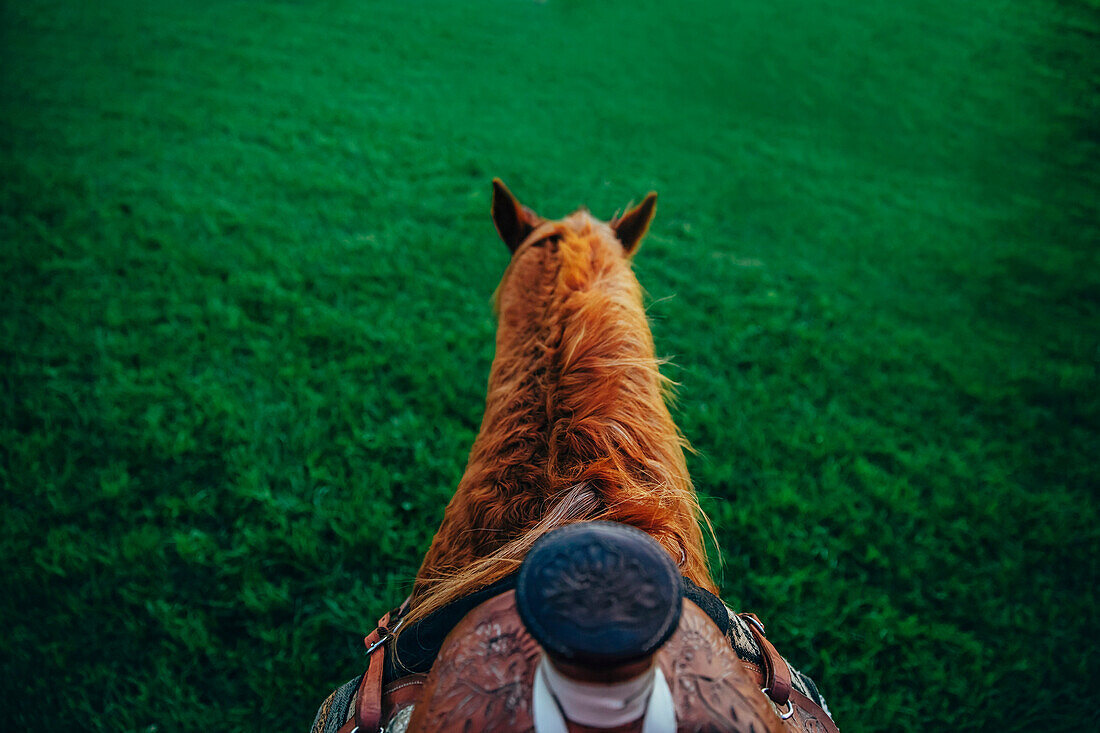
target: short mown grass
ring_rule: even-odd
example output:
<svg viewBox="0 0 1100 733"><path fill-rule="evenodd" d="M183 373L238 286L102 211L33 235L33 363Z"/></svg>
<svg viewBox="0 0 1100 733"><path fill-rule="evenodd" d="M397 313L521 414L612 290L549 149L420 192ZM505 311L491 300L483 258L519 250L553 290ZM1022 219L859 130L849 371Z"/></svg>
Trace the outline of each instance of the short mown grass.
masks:
<svg viewBox="0 0 1100 733"><path fill-rule="evenodd" d="M843 730L1081 730L1098 725L1100 379L1100 269L1097 152L1100 11L1094 1L953 3L551 1L244 2L5 2L0 22L0 482L6 505L0 517L0 697L9 724L31 731L64 725L101 731L306 729L327 691L363 670L360 636L405 593L460 474L480 417L493 342L490 296L508 259L488 220L489 180L499 174L526 203L554 218L584 204L604 218L651 189L661 192L657 220L636 261L659 349L679 385L675 416L697 451L689 463L721 546L714 554L726 601L763 617L778 648L820 683Z"/></svg>

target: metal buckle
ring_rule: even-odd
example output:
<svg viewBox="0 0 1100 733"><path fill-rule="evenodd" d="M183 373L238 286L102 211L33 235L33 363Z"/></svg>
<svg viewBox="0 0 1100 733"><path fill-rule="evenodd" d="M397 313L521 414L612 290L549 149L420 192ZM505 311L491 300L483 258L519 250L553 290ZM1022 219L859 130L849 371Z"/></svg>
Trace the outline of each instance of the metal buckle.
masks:
<svg viewBox="0 0 1100 733"><path fill-rule="evenodd" d="M392 638L399 629L403 626L405 619L403 618L396 623L392 630L381 627L377 627L375 631L381 631L379 639L368 647L366 651L366 656L369 657L380 647L387 641Z"/></svg>
<svg viewBox="0 0 1100 733"><path fill-rule="evenodd" d="M762 623L754 614L749 613L741 614L741 618L754 626L762 635L766 636L765 628Z"/></svg>
<svg viewBox="0 0 1100 733"><path fill-rule="evenodd" d="M786 703L787 710L784 714L781 709L770 696L770 688L762 688L761 690L772 704L778 716L784 721L790 718L794 712L793 703L789 698Z"/></svg>
<svg viewBox="0 0 1100 733"><path fill-rule="evenodd" d="M388 630L384 630L377 641L367 648L366 655L369 657L392 636Z"/></svg>

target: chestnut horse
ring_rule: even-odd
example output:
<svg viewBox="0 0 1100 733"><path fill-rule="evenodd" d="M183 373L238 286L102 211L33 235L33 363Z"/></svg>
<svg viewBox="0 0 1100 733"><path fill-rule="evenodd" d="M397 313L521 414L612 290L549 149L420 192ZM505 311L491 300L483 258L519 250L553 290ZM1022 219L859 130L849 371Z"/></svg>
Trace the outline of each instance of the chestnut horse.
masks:
<svg viewBox="0 0 1100 733"><path fill-rule="evenodd" d="M660 372L638 282L630 262L655 213L656 194L650 193L641 204L606 224L583 209L558 222L547 222L519 203L499 180L494 180L493 222L513 256L494 297L499 324L484 416L465 471L416 578L409 617L411 622L516 570L531 544L545 532L567 523L596 519L618 521L644 530L665 547L688 579L715 593L699 526L702 515L684 459L685 442L665 405L669 382Z"/></svg>
<svg viewBox="0 0 1100 733"><path fill-rule="evenodd" d="M609 222L598 221L584 208L559 221L546 221L519 203L499 180L494 180L492 219L512 258L493 298L499 326L484 416L464 473L418 573L409 600L382 619L365 641L370 660L367 673L336 690L323 704L314 723L314 733L347 733L351 731L538 730L531 716L541 697L536 667L584 706L607 707L606 686L585 687L587 675L640 673L617 686L662 682L665 693L646 693L650 701L667 700L681 729L742 731L837 730L814 683L788 665L764 636L762 623L751 614L736 614L719 599L707 563L702 526L707 525L685 465L685 442L666 408L669 381L661 375L638 284L630 264L655 212L656 194ZM616 598L640 596L639 606L680 619L641 662L568 672L573 682L561 681L568 654L544 668L539 660L561 651L564 637L539 639L525 616L531 589L552 590L547 583L522 581L527 553L595 527L602 533L633 533L652 553L645 567L664 565L672 594L662 607L640 582ZM607 587L625 584L625 567L594 560L605 572L603 584L563 595L579 602L564 616L592 625L589 610L608 600ZM640 628L631 614L618 615L619 631L599 621L592 638L625 638L619 630ZM660 715L633 717L623 730L649 730ZM569 579L596 577L583 568ZM587 729L570 719L568 730Z"/></svg>

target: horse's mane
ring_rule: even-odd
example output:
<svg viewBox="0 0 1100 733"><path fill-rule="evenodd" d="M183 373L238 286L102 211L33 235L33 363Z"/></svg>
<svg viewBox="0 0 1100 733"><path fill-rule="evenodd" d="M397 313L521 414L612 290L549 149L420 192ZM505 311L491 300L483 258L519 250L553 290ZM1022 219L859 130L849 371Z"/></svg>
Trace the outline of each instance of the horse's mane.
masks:
<svg viewBox="0 0 1100 733"><path fill-rule="evenodd" d="M542 225L518 247L494 297L499 329L483 421L463 476L417 576L408 622L418 620L457 598L496 581L516 569L535 539L553 528L576 521L603 519L632 524L656 538L680 565L683 575L713 592L699 521L704 518L685 464L685 443L665 404L671 383L661 374L642 301L642 291L630 267L630 259L611 228L582 210L562 221Z"/></svg>

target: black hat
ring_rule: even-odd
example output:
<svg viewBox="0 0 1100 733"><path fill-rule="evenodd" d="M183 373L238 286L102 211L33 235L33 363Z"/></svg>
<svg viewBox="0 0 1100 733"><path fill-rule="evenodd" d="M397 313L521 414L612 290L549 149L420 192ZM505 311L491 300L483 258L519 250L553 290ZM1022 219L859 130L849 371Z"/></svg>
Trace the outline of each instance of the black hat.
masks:
<svg viewBox="0 0 1100 733"><path fill-rule="evenodd" d="M677 628L682 606L681 576L669 553L647 533L625 524L603 521L576 523L551 531L535 542L520 568L516 589L517 609L530 634L551 656L586 666L613 667L646 657L658 650Z"/></svg>

